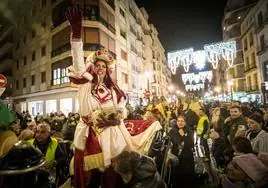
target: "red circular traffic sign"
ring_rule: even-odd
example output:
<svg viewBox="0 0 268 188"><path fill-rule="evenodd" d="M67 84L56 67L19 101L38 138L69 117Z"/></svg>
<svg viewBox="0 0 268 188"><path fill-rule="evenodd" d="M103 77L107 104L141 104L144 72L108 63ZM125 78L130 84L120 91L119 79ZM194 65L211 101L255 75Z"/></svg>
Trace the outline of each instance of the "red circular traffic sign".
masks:
<svg viewBox="0 0 268 188"><path fill-rule="evenodd" d="M5 88L7 84L7 79L4 75L0 74L0 88Z"/></svg>

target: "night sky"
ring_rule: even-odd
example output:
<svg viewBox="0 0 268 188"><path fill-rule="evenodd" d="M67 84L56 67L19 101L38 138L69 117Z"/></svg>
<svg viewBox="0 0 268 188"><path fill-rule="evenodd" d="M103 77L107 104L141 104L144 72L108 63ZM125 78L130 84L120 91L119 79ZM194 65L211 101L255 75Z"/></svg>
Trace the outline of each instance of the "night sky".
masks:
<svg viewBox="0 0 268 188"><path fill-rule="evenodd" d="M149 15L149 22L153 23L156 27L159 33L160 39L166 51L172 51L189 47L193 47L197 50L202 49L204 44L214 42L221 41L221 22L225 5L227 0L135 0L139 7L145 7Z"/></svg>
<svg viewBox="0 0 268 188"><path fill-rule="evenodd" d="M166 51L167 52L192 47L196 50L200 50L203 49L203 45L211 43L218 42L222 40L221 24L224 10L227 0L135 0L139 7L145 7L149 15L149 22L154 24L158 31L160 40ZM179 68L181 69L177 69L177 73L172 79L174 83L178 85L179 88L184 89L184 85L182 83L180 73L184 73L183 68Z"/></svg>

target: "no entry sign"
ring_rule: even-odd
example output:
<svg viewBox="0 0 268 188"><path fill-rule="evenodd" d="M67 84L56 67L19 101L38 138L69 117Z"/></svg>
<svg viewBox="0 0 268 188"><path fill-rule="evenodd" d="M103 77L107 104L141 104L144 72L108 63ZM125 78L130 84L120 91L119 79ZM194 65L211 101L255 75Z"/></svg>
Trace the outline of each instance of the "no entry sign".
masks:
<svg viewBox="0 0 268 188"><path fill-rule="evenodd" d="M0 75L0 88L6 88L7 82L7 80L5 76L1 74Z"/></svg>

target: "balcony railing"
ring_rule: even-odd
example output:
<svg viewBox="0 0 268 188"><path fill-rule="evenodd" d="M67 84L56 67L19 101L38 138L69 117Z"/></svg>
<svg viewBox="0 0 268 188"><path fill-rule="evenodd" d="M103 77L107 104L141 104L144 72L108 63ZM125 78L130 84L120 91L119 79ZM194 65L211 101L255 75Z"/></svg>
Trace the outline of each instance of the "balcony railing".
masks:
<svg viewBox="0 0 268 188"><path fill-rule="evenodd" d="M133 33L136 37L136 32L134 28L131 26L130 25L130 29L131 33Z"/></svg>
<svg viewBox="0 0 268 188"><path fill-rule="evenodd" d="M54 57L63 53L71 50L71 46L70 43L68 43L62 46L57 48L51 52L51 57Z"/></svg>
<svg viewBox="0 0 268 188"><path fill-rule="evenodd" d="M245 67L245 72L244 70L245 73L251 71L251 70L255 70L257 68L256 65L257 64L250 64L250 65Z"/></svg>
<svg viewBox="0 0 268 188"><path fill-rule="evenodd" d="M115 7L114 0L104 0L106 1L108 5L110 5L113 10L115 10Z"/></svg>
<svg viewBox="0 0 268 188"><path fill-rule="evenodd" d="M131 10L133 9L129 7L130 14L134 17L135 21L136 19L136 14L134 10Z"/></svg>
<svg viewBox="0 0 268 188"><path fill-rule="evenodd" d="M7 59L12 59L12 54L11 53L7 53L1 57L0 58L0 64L6 60Z"/></svg>
<svg viewBox="0 0 268 188"><path fill-rule="evenodd" d="M137 50L132 44L131 46L131 51L132 51L137 54Z"/></svg>
<svg viewBox="0 0 268 188"><path fill-rule="evenodd" d="M259 91L259 86L257 85L252 85L245 88L246 93L247 92L254 92Z"/></svg>
<svg viewBox="0 0 268 188"><path fill-rule="evenodd" d="M115 34L115 28L111 25L105 20L103 19L105 18L100 17L100 22L109 30L113 33Z"/></svg>
<svg viewBox="0 0 268 188"><path fill-rule="evenodd" d="M268 41L265 41L263 45L259 47L258 48L257 55L259 56L263 54L267 51L268 51Z"/></svg>

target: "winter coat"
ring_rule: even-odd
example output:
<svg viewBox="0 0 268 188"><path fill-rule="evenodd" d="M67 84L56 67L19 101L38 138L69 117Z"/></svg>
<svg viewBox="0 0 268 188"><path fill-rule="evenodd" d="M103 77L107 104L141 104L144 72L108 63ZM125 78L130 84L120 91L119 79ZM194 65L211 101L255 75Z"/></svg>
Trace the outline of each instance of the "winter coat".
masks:
<svg viewBox="0 0 268 188"><path fill-rule="evenodd" d="M154 161L150 158L145 156L141 156L141 157L136 163L134 168L133 177L129 184L130 187L135 188L166 188L166 186L164 182L158 172Z"/></svg>
<svg viewBox="0 0 268 188"><path fill-rule="evenodd" d="M247 133L247 137L250 141L253 149L253 151L258 152L268 152L268 133L263 130L261 130L257 135L255 138L251 139L250 140L250 136L251 132L249 132Z"/></svg>

